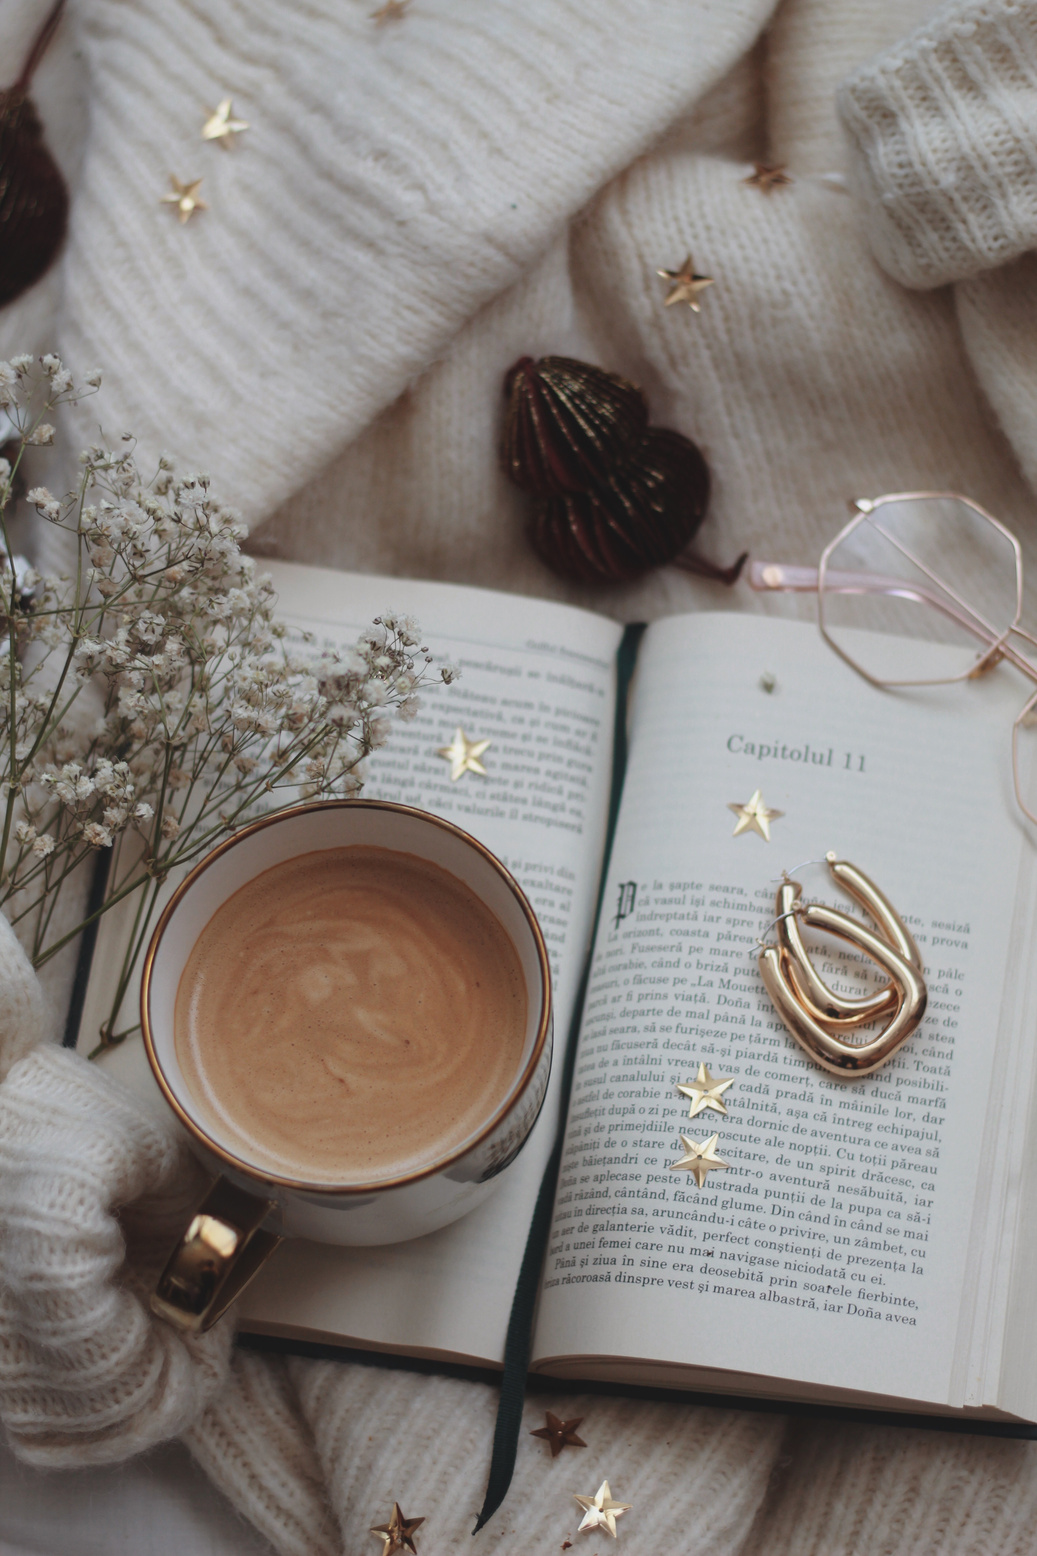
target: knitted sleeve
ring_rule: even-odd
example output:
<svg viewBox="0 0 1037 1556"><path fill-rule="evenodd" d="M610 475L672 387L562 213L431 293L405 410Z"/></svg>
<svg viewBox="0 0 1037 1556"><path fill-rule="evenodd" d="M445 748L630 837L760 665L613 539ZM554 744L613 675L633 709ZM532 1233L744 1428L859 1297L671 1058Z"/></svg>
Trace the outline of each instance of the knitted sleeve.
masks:
<svg viewBox="0 0 1037 1556"><path fill-rule="evenodd" d="M189 1158L171 1122L149 1115L131 1094L82 1057L44 1042L16 1061L0 1085L0 1422L17 1456L42 1468L116 1462L185 1430L227 1386L232 1325L225 1321L203 1336L182 1337L148 1310L148 1295L204 1184L204 1173ZM0 965L11 930L0 926Z"/></svg>
<svg viewBox="0 0 1037 1556"><path fill-rule="evenodd" d="M880 264L905 286L924 289L971 277L1037 248L1037 0L951 0L918 30L850 75L838 91L837 106L851 146L851 180L864 210L869 241Z"/></svg>

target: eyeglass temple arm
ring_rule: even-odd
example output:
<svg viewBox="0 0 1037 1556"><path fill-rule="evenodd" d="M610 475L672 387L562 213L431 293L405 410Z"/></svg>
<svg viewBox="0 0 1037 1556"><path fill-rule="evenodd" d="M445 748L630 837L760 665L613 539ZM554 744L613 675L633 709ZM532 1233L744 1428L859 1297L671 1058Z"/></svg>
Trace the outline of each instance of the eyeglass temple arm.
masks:
<svg viewBox="0 0 1037 1556"><path fill-rule="evenodd" d="M858 572L842 572L830 569L826 573L826 586L836 592L897 594L934 604L938 603L938 597L922 587L895 576ZM751 561L748 571L750 586L758 591L784 591L817 592L819 585L819 568L758 561Z"/></svg>
<svg viewBox="0 0 1037 1556"><path fill-rule="evenodd" d="M999 641L972 615L958 609L941 594L893 576L876 574L827 570L825 576L826 591L842 594L879 594L897 597L932 607L990 645ZM753 561L749 568L750 587L761 592L774 590L818 593L819 572L817 568L778 563Z"/></svg>
<svg viewBox="0 0 1037 1556"><path fill-rule="evenodd" d="M817 568L751 560L747 571L748 581L753 589L760 592L780 591L818 592L819 572Z"/></svg>

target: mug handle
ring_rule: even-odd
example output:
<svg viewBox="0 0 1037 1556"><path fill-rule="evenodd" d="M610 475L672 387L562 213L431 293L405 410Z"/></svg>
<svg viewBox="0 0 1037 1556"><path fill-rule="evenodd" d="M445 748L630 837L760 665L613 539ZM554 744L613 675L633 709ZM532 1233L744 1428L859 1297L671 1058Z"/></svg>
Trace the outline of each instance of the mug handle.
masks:
<svg viewBox="0 0 1037 1556"><path fill-rule="evenodd" d="M225 1312L284 1238L261 1228L263 1222L275 1207L273 1201L261 1199L235 1186L224 1177L219 1177L210 1189L175 1248L149 1300L153 1311L182 1332L195 1334L207 1331Z"/></svg>

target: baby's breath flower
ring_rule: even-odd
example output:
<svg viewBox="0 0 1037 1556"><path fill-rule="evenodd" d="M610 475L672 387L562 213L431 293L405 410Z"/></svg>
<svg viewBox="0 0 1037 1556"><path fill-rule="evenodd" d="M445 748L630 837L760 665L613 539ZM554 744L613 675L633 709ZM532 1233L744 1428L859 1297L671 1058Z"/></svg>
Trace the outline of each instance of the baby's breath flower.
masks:
<svg viewBox="0 0 1037 1556"><path fill-rule="evenodd" d="M95 671L101 660L104 650L102 643L94 639L86 638L77 643L73 651L73 656L77 673L84 676L89 676Z"/></svg>
<svg viewBox="0 0 1037 1556"><path fill-rule="evenodd" d="M41 486L30 489L27 493L27 500L34 505L43 516L52 521L59 520L61 513L61 506L46 487Z"/></svg>
<svg viewBox="0 0 1037 1556"><path fill-rule="evenodd" d="M365 759L387 739L394 717L413 718L421 686L436 675L416 622L397 612L384 613L349 649L321 651L277 620L273 584L240 549L248 530L237 513L220 502L206 473L176 477L172 459L164 454L151 478L139 473L130 436L114 451L96 443L82 450L77 492L60 500L42 483L27 494L41 516L69 531L79 556L68 578L41 576L0 550L0 614L17 626L0 660L0 799L8 805L2 833L18 851L0 860L0 905L27 924L37 965L60 947L47 895L96 849L113 849L105 904L202 856L220 836L255 815L306 798L356 795L365 781ZM20 437L46 449L54 436L45 412L99 384L99 373L76 383L56 355L0 363L0 441ZM11 500L11 467L0 459L0 514ZM71 707L89 685L97 710ZM122 833L133 826L133 847L122 847ZM127 988L132 959L124 966L119 988ZM437 674L448 683L457 672L445 665ZM147 907L136 943L146 940Z"/></svg>

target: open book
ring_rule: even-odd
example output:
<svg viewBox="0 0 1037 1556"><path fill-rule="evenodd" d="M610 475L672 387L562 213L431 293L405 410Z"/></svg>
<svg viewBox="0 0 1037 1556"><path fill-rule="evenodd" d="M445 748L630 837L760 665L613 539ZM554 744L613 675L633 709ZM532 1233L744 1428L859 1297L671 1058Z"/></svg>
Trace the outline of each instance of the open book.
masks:
<svg viewBox="0 0 1037 1556"><path fill-rule="evenodd" d="M594 946L590 945L606 842L620 627L603 616L521 597L273 564L284 617L329 643L347 642L381 609L413 612L434 652L462 665L460 681L426 696L420 714L371 760L367 794L430 808L481 838L518 877L539 915L554 965L556 1058L549 1100L519 1162L487 1204L459 1223L410 1244L357 1250L294 1242L281 1247L240 1302L241 1328L257 1334L497 1367L540 1177L560 1126L566 1138L534 1332L533 1369L559 1376L1006 1420L1037 1421L1035 1153L1031 1116L1035 1065L1037 849L1013 799L1008 734L1021 692L1004 666L978 683L892 694L868 686L825 647L813 626L725 612L663 619L644 633L628 704L629 758ZM756 943L773 919L777 876L832 849L871 875L910 926L926 963L930 1002L923 1024L886 1068L868 1080L838 1081L807 1061L775 1016L756 968ZM80 1048L92 1045L123 926L117 909L102 922L81 1024ZM734 1083L723 1093L728 1115L689 1112L675 1085L693 1080L700 1062ZM681 1132L701 1141L716 1130L723 1168L702 1185L669 1167L682 1156ZM459 726L487 747L486 773L454 781L438 752ZM570 1099L561 1098L562 1054L589 950L592 957ZM151 1080L137 1039L102 1061L146 1092ZM774 812L770 843L731 814L758 790ZM850 988L867 974L828 941L818 971ZM813 864L800 872L805 894L856 912Z"/></svg>

